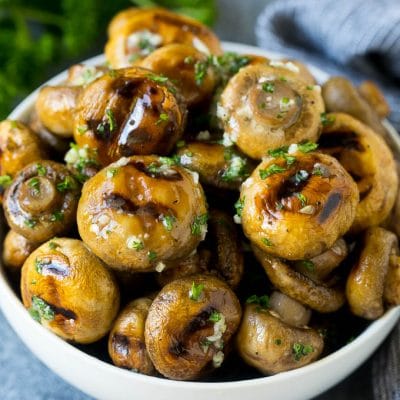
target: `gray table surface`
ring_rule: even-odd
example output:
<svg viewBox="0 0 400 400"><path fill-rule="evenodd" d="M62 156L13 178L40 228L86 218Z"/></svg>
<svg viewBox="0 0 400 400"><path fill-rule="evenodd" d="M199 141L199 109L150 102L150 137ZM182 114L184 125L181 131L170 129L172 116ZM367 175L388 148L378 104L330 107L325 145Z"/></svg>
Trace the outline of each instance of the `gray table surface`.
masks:
<svg viewBox="0 0 400 400"><path fill-rule="evenodd" d="M6 321L4 317L0 311L0 400L45 400L49 399L64 400L85 400L90 398L65 382L53 373L37 359L33 355L24 345ZM222 40L227 40L250 44L255 44L254 29L255 19L263 7L269 0L219 0L219 16L216 31ZM321 400L341 400L345 399L364 400L373 399L368 384L370 380L371 359L344 381L316 399Z"/></svg>

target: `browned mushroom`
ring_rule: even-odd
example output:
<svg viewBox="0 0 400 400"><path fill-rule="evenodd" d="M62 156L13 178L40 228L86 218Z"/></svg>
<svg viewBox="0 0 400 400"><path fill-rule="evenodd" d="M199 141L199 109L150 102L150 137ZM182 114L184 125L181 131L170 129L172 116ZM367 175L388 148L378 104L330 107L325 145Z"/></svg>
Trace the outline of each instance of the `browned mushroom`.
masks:
<svg viewBox="0 0 400 400"><path fill-rule="evenodd" d="M146 56L159 47L174 43L178 43L190 45L194 47L198 50L207 54L221 54L220 42L213 32L209 30L206 26L191 18L176 14L160 8L148 8L140 11L126 11L116 16L114 21L111 21L109 31L110 36L105 48L106 57L113 68L120 68L129 66L139 58Z"/></svg>
<svg viewBox="0 0 400 400"><path fill-rule="evenodd" d="M273 285L283 293L310 308L321 313L327 313L337 311L345 302L345 296L344 291L340 286L330 287L323 283L317 283L296 271L283 261L264 252L255 246L253 246L254 253L264 269Z"/></svg>
<svg viewBox="0 0 400 400"><path fill-rule="evenodd" d="M205 198L197 177L187 170L179 166L171 164L171 159L153 156L137 156L129 158L122 158L117 162L105 168L85 183L79 203L77 219L79 231L82 238L92 251L113 268L128 270L132 272L151 271L168 266L169 262L187 257L197 246L204 237L207 229L207 212Z"/></svg>
<svg viewBox="0 0 400 400"><path fill-rule="evenodd" d="M241 216L244 233L256 245L272 255L291 260L309 259L332 247L337 240L348 231L354 219L358 202L358 190L354 181L336 159L325 154L309 151L316 146L307 145L295 146L296 151L285 149L279 149L271 153L271 157L263 161L242 185L240 200Z"/></svg>
<svg viewBox="0 0 400 400"><path fill-rule="evenodd" d="M155 367L161 374L171 379L182 380L196 379L220 366L224 359L226 349L240 322L241 312L239 301L228 285L215 277L204 275L197 275L176 280L165 286L156 297L150 308L145 327L145 339L147 349Z"/></svg>
<svg viewBox="0 0 400 400"><path fill-rule="evenodd" d="M229 82L221 95L217 110L217 114L223 125L227 139L236 144L244 153L253 158L260 159L265 156L269 150L282 146L307 140L316 141L319 135L320 127L320 114L325 110L320 92L309 86L295 73L283 68L258 64L242 68Z"/></svg>
<svg viewBox="0 0 400 400"><path fill-rule="evenodd" d="M361 95L368 103L371 108L377 113L380 118L386 118L390 113L390 107L385 98L383 94L379 88L374 82L368 80L362 82L358 88L358 90Z"/></svg>
<svg viewBox="0 0 400 400"><path fill-rule="evenodd" d="M149 70L138 68L131 68L122 70L111 71L88 85L84 90L79 100L76 113L74 136L76 143L81 147L88 146L93 149L97 149L99 162L105 166L123 156L128 156L136 154L154 154L165 155L169 153L183 133L186 120L186 106L183 99L166 77L157 75Z"/></svg>
<svg viewBox="0 0 400 400"><path fill-rule="evenodd" d="M12 230L10 230L7 234L4 240L3 245L3 249L2 258L5 266L12 271L19 271L27 258L39 245L39 243L32 242L27 239L23 236L19 234Z"/></svg>
<svg viewBox="0 0 400 400"><path fill-rule="evenodd" d="M276 313L261 309L256 304L247 304L239 331L236 339L237 347L239 353L246 363L256 368L264 374L268 375L290 370L304 366L316 360L322 352L324 344L323 339L316 330L305 327L294 327L283 322Z"/></svg>
<svg viewBox="0 0 400 400"><path fill-rule="evenodd" d="M326 122L320 140L320 150L338 159L341 164L356 181L360 195L360 201L357 207L355 219L351 228L351 232L359 232L370 226L378 225L387 218L395 203L398 187L398 179L395 162L392 153L382 138L361 122L346 114L338 113L326 114Z"/></svg>
<svg viewBox="0 0 400 400"><path fill-rule="evenodd" d="M53 332L64 339L80 343L91 343L97 341L109 331L119 308L119 290L114 278L105 266L81 241L67 238L57 238L45 243L37 249L27 258L22 269L21 284L21 292L24 305L29 311L32 317Z"/></svg>
<svg viewBox="0 0 400 400"><path fill-rule="evenodd" d="M146 321L149 309L152 303L153 299L148 297L143 297L130 302L121 312L117 318L110 333L108 344L108 352L114 364L120 367L132 370L147 375L152 375L156 372L146 349L144 333Z"/></svg>
<svg viewBox="0 0 400 400"><path fill-rule="evenodd" d="M64 165L51 161L45 160L29 164L16 175L12 184L6 191L4 198L4 209L6 218L11 228L33 242L43 242L53 237L67 232L75 222L76 212L80 190L79 184Z"/></svg>
<svg viewBox="0 0 400 400"><path fill-rule="evenodd" d="M351 310L355 315L368 319L375 319L380 317L384 312L384 294L385 282L388 271L391 255L396 256L398 243L396 236L391 232L379 227L370 227L365 233L361 245L361 252L347 279L346 294ZM391 279L395 278L392 274ZM391 297L389 293L388 299Z"/></svg>

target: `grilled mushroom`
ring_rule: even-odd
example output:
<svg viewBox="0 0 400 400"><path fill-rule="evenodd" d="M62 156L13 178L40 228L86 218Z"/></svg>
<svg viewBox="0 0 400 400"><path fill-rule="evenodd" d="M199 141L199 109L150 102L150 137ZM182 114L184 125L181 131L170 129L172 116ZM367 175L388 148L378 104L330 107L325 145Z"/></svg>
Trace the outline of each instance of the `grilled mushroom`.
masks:
<svg viewBox="0 0 400 400"><path fill-rule="evenodd" d="M370 226L378 225L387 218L395 203L398 186L398 178L396 168L392 153L384 141L367 126L348 115L339 113L333 113L326 116L327 122L324 127L320 140L320 150L338 159L341 164L356 181L360 195L360 201L357 207L355 219L351 228L351 232L359 232Z"/></svg>
<svg viewBox="0 0 400 400"><path fill-rule="evenodd" d="M260 248L272 255L291 260L309 259L332 247L338 238L345 234L353 223L358 202L358 190L354 181L336 159L327 155L315 152L307 152L314 147L301 145L295 147L296 151L280 149L272 153L271 157L262 162L242 186L240 199L243 230L247 237Z"/></svg>
<svg viewBox="0 0 400 400"><path fill-rule="evenodd" d="M148 375L153 375L155 370L150 358L146 349L144 333L145 327L145 323L152 300L150 297L143 297L129 303L121 312L115 321L109 337L108 346L108 352L114 364L120 367L133 370L133 371Z"/></svg>
<svg viewBox="0 0 400 400"><path fill-rule="evenodd" d="M309 87L296 73L283 68L260 65L251 65L241 69L229 82L221 95L220 101L217 109L217 114L223 125L227 139L236 144L244 153L253 158L260 159L266 155L269 150L282 146L307 140L314 141L318 139L320 128L320 114L324 111L324 107L321 95L319 91Z"/></svg>
<svg viewBox="0 0 400 400"><path fill-rule="evenodd" d="M78 102L74 134L75 141L81 147L87 146L93 149L97 149L99 162L104 166L124 156L154 154L165 155L169 153L183 132L186 120L186 106L183 99L166 77L160 76L148 70L140 68L131 68L117 71L111 71L88 85L84 90Z"/></svg>
<svg viewBox="0 0 400 400"><path fill-rule="evenodd" d="M129 158L123 158L102 170L84 185L78 209L77 223L82 238L92 251L113 268L128 270L132 272L145 271L153 271L172 261L182 259L188 256L205 236L207 225L207 214L204 194L196 176L179 166L171 164L171 159L152 156L137 156Z"/></svg>
<svg viewBox="0 0 400 400"><path fill-rule="evenodd" d="M241 325L238 333L236 342L238 351L242 358L250 365L256 368L264 374L268 375L290 370L304 366L316 360L322 352L324 344L322 338L316 330L305 327L294 327L283 322L276 313L261 309L256 304L247 304Z"/></svg>
<svg viewBox="0 0 400 400"><path fill-rule="evenodd" d="M221 54L220 42L213 32L205 26L194 19L172 13L166 10L158 8L153 8L140 11L126 11L116 16L115 20L111 21L109 31L110 36L105 48L106 57L113 68L121 68L129 66L139 58L146 56L159 47L174 43L179 43L193 46L198 50L207 54Z"/></svg>
<svg viewBox="0 0 400 400"><path fill-rule="evenodd" d="M215 277L203 275L197 275L176 280L165 286L156 297L150 308L145 327L145 339L147 349L155 367L161 374L171 379L182 380L196 379L220 366L224 359L224 352L240 322L241 310L239 302L232 290L224 283Z"/></svg>
<svg viewBox="0 0 400 400"><path fill-rule="evenodd" d="M84 344L97 341L109 331L119 308L119 290L114 278L105 266L81 241L67 238L57 238L45 243L33 252L23 264L21 282L21 292L24 305L29 311L32 317L54 333L66 340Z"/></svg>
<svg viewBox="0 0 400 400"><path fill-rule="evenodd" d="M65 166L56 162L43 160L29 164L16 175L13 182L6 192L4 198L4 208L6 219L13 230L33 242L43 242L55 236L67 232L75 222L76 211L80 189L79 184Z"/></svg>

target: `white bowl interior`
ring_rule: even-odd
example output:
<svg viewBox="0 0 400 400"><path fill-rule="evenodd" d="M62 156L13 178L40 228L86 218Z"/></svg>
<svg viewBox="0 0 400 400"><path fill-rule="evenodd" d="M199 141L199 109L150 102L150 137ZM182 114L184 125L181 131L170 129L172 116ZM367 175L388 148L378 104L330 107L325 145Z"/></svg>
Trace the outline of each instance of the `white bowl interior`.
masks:
<svg viewBox="0 0 400 400"><path fill-rule="evenodd" d="M87 354L62 340L34 321L26 311L7 280L4 269L0 265L0 307L12 327L34 354L50 368L67 381L78 388L96 398L118 400L151 398L174 400L206 400L221 399L223 395L231 400L256 399L268 398L284 400L306 399L318 395L343 379L368 358L383 341L395 325L400 315L400 307L393 308L378 320L370 324L354 341L320 360L302 368L267 377L231 382L212 383L208 382L180 382L146 376L115 367ZM283 58L283 55L272 53L250 46L226 42L222 44L226 51L232 51L243 54L259 54L275 59ZM37 89L14 109L10 115L11 119L26 120L38 93ZM321 83L328 78L327 74L315 67L309 66L316 79ZM390 124L386 124L397 149L400 154L400 141L397 133ZM67 78L64 71L45 84L58 84ZM104 56L100 55L84 62L91 65L104 63Z"/></svg>

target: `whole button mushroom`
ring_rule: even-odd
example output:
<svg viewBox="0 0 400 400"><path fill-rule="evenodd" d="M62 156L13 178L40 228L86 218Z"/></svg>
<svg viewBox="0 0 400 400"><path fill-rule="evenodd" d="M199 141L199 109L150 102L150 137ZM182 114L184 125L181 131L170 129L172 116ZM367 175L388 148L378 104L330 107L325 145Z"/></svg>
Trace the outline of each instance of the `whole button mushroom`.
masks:
<svg viewBox="0 0 400 400"><path fill-rule="evenodd" d="M390 267L391 256L398 256L398 241L396 235L380 227L371 227L365 231L363 239L359 246L361 247L360 254L353 267L348 277L346 287L346 295L351 311L357 316L371 320L379 318L384 312L385 288L388 272L397 267L396 263ZM387 298L391 304L398 304L399 298L389 289L397 286L399 282L394 271L389 274L390 284L386 289ZM395 281L396 285L392 285Z"/></svg>
<svg viewBox="0 0 400 400"><path fill-rule="evenodd" d="M146 349L144 333L145 327L145 322L147 318L148 312L153 300L149 297L143 297L130 302L121 312L115 321L109 337L108 346L108 351L113 363L117 366L135 371L147 375L154 375L155 371L154 367Z"/></svg>
<svg viewBox="0 0 400 400"><path fill-rule="evenodd" d="M3 243L3 247L2 258L5 266L12 271L19 271L27 258L41 243L32 242L27 239L23 236L19 234L12 230L7 233Z"/></svg>
<svg viewBox="0 0 400 400"><path fill-rule="evenodd" d="M245 309L244 314L238 333L236 340L237 348L239 353L246 363L256 368L265 375L269 375L302 367L316 360L322 352L324 344L323 339L316 330L305 327L294 327L284 322L277 313L262 308L256 304L247 304Z"/></svg>
<svg viewBox="0 0 400 400"><path fill-rule="evenodd" d="M109 28L109 39L105 47L105 54L107 59L113 68L121 68L130 66L137 60L146 56L159 47L174 43L179 43L189 45L206 54L221 54L221 49L220 42L214 33L207 27L194 19L173 13L161 8L149 8L138 11L132 10L126 10L119 14L111 21Z"/></svg>
<svg viewBox="0 0 400 400"><path fill-rule="evenodd" d="M26 165L34 161L39 160L45 157L45 153L42 147L41 142L37 135L28 127L19 121L5 120L0 123L0 186L1 200L5 190L11 183L14 176Z"/></svg>
<svg viewBox="0 0 400 400"><path fill-rule="evenodd" d="M157 154L166 156L173 148L182 135L185 127L187 110L185 101L172 83L165 77L143 68L132 68L111 71L86 86L79 98L76 111L74 131L74 138L77 144L81 147L87 146L93 149L97 149L99 162L104 166L124 156Z"/></svg>
<svg viewBox="0 0 400 400"><path fill-rule="evenodd" d="M122 158L117 162L105 168L85 183L79 203L77 217L79 232L83 240L91 249L98 256L112 268L134 272L153 271L167 267L170 261L183 259L195 250L200 241L204 239L207 229L207 215L206 202L203 191L198 181L198 176L175 164L172 159L153 156L135 156L130 158Z"/></svg>
<svg viewBox="0 0 400 400"><path fill-rule="evenodd" d="M101 261L79 240L64 238L57 238L43 244L30 255L23 265L21 279L21 292L24 305L29 311L33 318L57 335L66 340L84 344L95 342L108 333L119 308L119 290L115 280L111 273Z"/></svg>
<svg viewBox="0 0 400 400"><path fill-rule="evenodd" d="M55 236L66 232L74 225L80 190L80 186L65 165L52 161L44 160L29 164L16 175L13 182L6 192L4 198L4 209L6 218L11 228L33 242L43 242Z"/></svg>
<svg viewBox="0 0 400 400"><path fill-rule="evenodd" d="M244 233L252 242L269 254L291 260L309 259L331 248L338 239L345 234L353 223L359 198L357 185L335 158L321 153L309 151L316 148L316 144L306 143L278 149L270 152L271 156L263 161L242 185L239 206Z"/></svg>
<svg viewBox="0 0 400 400"><path fill-rule="evenodd" d="M163 288L152 303L146 322L145 331L146 346L155 367L161 374L171 379L180 380L191 380L199 378L222 364L230 340L239 326L241 315L241 308L238 300L230 288L223 282L215 277L203 275L195 275L190 277L175 280Z"/></svg>
<svg viewBox="0 0 400 400"><path fill-rule="evenodd" d="M340 113L326 114L326 120L320 140L320 150L336 158L357 183L360 196L360 201L357 207L355 219L351 229L352 233L360 232L370 226L379 225L387 218L395 203L397 194L398 180L395 162L391 151L385 141L367 126L349 115Z"/></svg>
<svg viewBox="0 0 400 400"><path fill-rule="evenodd" d="M137 63L137 65L151 70L155 73L168 77L172 82L176 82L176 86L180 90L188 105L190 107L210 98L214 89L216 82L216 75L208 60L208 56L192 46L183 44L170 44L157 49L145 58Z"/></svg>
<svg viewBox="0 0 400 400"><path fill-rule="evenodd" d="M244 153L253 158L260 159L267 155L268 150L293 143L304 141L317 141L320 131L320 115L324 110L322 98L319 91L309 87L296 73L282 68L259 64L245 67L231 78L221 95L217 110L217 114L223 125L227 139L238 146Z"/></svg>

